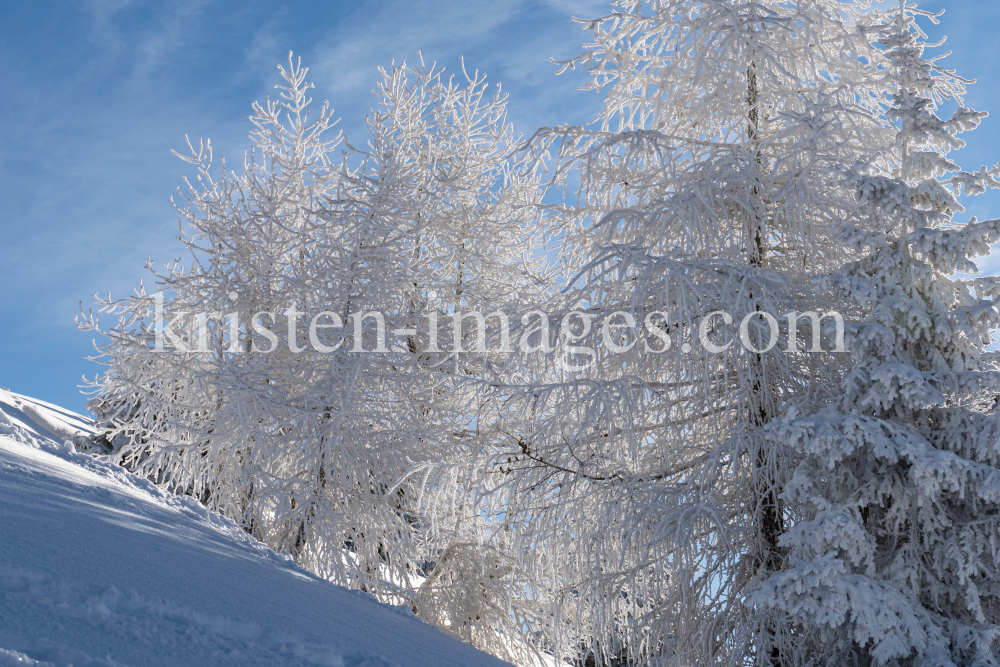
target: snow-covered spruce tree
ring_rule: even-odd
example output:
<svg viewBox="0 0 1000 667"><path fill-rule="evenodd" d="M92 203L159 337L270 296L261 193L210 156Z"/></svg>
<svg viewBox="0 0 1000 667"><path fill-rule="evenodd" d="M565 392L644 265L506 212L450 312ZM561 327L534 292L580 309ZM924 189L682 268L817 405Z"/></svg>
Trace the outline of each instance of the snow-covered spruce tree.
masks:
<svg viewBox="0 0 1000 667"><path fill-rule="evenodd" d="M953 217L963 210L956 197L1000 187L1000 166L967 174L946 155L964 144L957 134L976 127L985 115L962 105L965 81L924 55L925 43L917 17L936 17L901 2L885 25L880 41L891 64L892 104L888 114L899 128L887 173L873 165L859 164L851 179L870 220L844 229L846 239L862 256L840 272L817 280L820 288L838 291L867 309L865 320L851 327L850 346L854 363L833 400L802 400L767 428L772 441L802 460L782 496L795 522L779 542L788 555L788 568L764 582L753 595L755 603L785 613L793 628L780 649L794 664L843 665L983 666L1000 663L1000 424L1000 373L994 355L984 352L1000 322L998 277L962 278L954 274L979 273L971 258L987 254L1000 236L1000 220L958 224ZM959 106L949 119L937 116L939 105L947 100Z"/></svg>
<svg viewBox="0 0 1000 667"><path fill-rule="evenodd" d="M531 235L522 228L539 189L508 153L517 140L505 118L503 96L491 93L478 73L463 86L442 78L440 69L400 66L382 74L380 106L369 119L369 146L334 160L335 141L325 139L332 113L325 105L309 123L306 70L290 61L280 100L254 106L254 145L242 172L211 177L211 147L191 152L200 176L186 196L181 237L193 264L157 275L159 292L101 304L119 319L101 350L108 369L95 383L95 403L106 407L106 427L123 463L237 520L247 531L321 575L408 605L462 637L501 654L517 648L489 624L518 615L502 587L498 552L482 554L484 519L459 502L419 505L417 490L438 478L400 481L414 464L462 460L469 432L477 424L476 378L489 370L489 355L476 353L474 336L459 337L474 353L427 353L426 333L392 338L394 330L418 329L424 310L490 310L530 285L525 269ZM345 325L343 330L328 327L312 340L307 326L318 318L321 325ZM439 343L447 350L448 326L441 322ZM386 341L379 341L377 318L383 318ZM154 328L158 308L167 329ZM418 573L430 574L418 592ZM100 332L96 320L82 325ZM352 335L359 320L364 335ZM380 313L363 320L356 313Z"/></svg>
<svg viewBox="0 0 1000 667"><path fill-rule="evenodd" d="M485 462L477 470L483 488L515 529L534 596L551 610L541 630L551 649L567 657L581 650L599 662L621 657L644 664L791 664L783 652L794 629L782 611L748 603L748 594L785 565L780 540L788 524L778 495L797 464L796 455L767 441L763 428L794 397L810 395L843 373L847 355L790 353L784 331L781 344L759 354L732 340L744 315L839 310L839 304L811 288L810 276L839 269L851 254L836 233L842 224L870 225L845 174L860 159L878 164L877 151L891 148L895 132L885 115L884 52L873 41L881 16L864 1L621 0L612 15L587 23L594 37L585 54L569 63L590 73L593 88L608 90L598 127L559 127L536 134L530 148L541 163L557 163L553 185L576 189L575 199L547 208L547 224L564 242L562 273L573 278L547 308L561 341L579 348L572 354L528 354L517 363L522 376L502 388L498 422L484 431ZM768 348L769 326L759 315L749 318L746 336L756 350ZM798 349L812 348L813 328L808 318L796 320ZM584 312L593 325L585 336L581 315L559 324L573 308ZM704 321L708 339L723 350L702 347L698 333Z"/></svg>

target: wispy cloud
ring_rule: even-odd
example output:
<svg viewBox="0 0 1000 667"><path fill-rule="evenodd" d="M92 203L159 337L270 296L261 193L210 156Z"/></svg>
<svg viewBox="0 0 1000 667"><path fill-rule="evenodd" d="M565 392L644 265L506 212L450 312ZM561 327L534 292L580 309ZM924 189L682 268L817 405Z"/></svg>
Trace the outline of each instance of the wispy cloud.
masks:
<svg viewBox="0 0 1000 667"><path fill-rule="evenodd" d="M495 3L484 0L471 0L460 3L444 0L421 2L393 1L366 6L374 11L355 15L337 25L325 40L329 45L316 55L316 66L328 88L334 92L350 91L372 80L376 65L386 65L392 59L412 59L418 49L429 53L446 52L450 55L482 42L522 9L524 2L518 1Z"/></svg>
<svg viewBox="0 0 1000 667"><path fill-rule="evenodd" d="M377 101L370 93L378 76L376 67L415 61L419 50L428 64L433 61L455 72L463 55L470 74L474 69L487 74L492 82L502 82L504 90L511 95L509 113L521 131L531 133L538 124L553 123L553 109L567 109L575 123L586 119L573 115L588 104L572 98L583 81L567 77L557 80L550 58L574 56L587 35L571 19L571 15L601 16L606 2L595 0L581 2L516 0L499 3L477 0L458 3L448 0L413 2L394 0L383 3L369 3L341 20L317 42L307 59L320 96L329 96L334 107L344 114L344 125L350 135L363 129L363 115Z"/></svg>

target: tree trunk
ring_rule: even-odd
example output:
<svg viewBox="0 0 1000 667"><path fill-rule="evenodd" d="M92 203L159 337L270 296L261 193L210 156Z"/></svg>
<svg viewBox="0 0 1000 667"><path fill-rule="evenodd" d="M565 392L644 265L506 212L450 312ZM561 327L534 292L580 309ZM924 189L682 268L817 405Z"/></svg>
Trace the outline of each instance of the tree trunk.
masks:
<svg viewBox="0 0 1000 667"><path fill-rule="evenodd" d="M754 579L759 581L780 568L781 562L778 540L784 529L777 482L768 460L768 453L759 430L776 416L777 398L774 388L768 382L765 356L748 350L748 375L750 390L746 406L746 421L750 437L757 447L753 457L753 524L757 552L754 559L757 575ZM751 211L747 233L748 264L752 267L761 269L767 266L767 217L763 191L760 185L765 167L761 151L760 114L760 94L756 62L752 52L747 68L748 141L753 156L752 169L754 181L752 188L752 201L756 207ZM768 654L765 663L777 667L784 664L776 638L775 628L770 626L766 628L767 643L771 647L761 646ZM750 287L750 308L760 310L759 296ZM763 347L759 342L754 346Z"/></svg>

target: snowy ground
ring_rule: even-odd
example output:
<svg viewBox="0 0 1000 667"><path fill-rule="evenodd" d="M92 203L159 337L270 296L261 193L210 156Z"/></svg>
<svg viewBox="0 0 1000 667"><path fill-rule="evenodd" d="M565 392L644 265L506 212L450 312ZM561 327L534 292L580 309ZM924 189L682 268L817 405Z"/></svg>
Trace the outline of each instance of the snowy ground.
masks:
<svg viewBox="0 0 1000 667"><path fill-rule="evenodd" d="M209 512L192 500L166 495L141 478L75 451L65 440L89 431L89 421L52 405L0 390L0 666L63 667L161 666L165 667L307 665L358 667L499 667L507 664L451 638L413 618L411 611L381 605L368 595L324 582L252 540L231 522Z"/></svg>

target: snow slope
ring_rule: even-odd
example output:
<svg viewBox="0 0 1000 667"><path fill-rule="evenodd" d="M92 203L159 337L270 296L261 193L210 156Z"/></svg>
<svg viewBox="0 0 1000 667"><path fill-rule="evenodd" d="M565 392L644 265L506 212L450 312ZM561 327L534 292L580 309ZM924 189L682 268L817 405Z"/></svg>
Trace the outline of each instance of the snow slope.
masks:
<svg viewBox="0 0 1000 667"><path fill-rule="evenodd" d="M55 406L0 390L0 666L89 667L149 666L182 667L238 665L242 667L318 665L353 667L500 667L508 664L462 643L415 619L411 611L381 605L370 596L324 582L253 540L231 522L187 499L165 494L150 483L119 468L78 452L66 440L91 432L89 421Z"/></svg>

